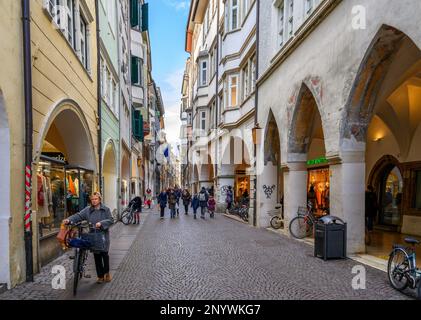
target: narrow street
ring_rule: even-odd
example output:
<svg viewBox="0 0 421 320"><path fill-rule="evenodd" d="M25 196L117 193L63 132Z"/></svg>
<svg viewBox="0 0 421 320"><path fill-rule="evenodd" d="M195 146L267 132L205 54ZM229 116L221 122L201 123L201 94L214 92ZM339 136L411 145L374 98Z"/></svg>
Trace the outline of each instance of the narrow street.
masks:
<svg viewBox="0 0 421 320"><path fill-rule="evenodd" d="M308 245L262 229L257 229L218 214L214 219L193 219L192 215L186 216L181 211L179 219L171 220L167 211L165 220L160 220L158 213L145 211L142 215L140 226L115 225L112 230L112 243L110 254L113 279L109 284L97 284L93 265L91 258L88 272L92 277L82 279L77 299L116 300L196 299L200 300L239 299L282 299L319 300L342 299L357 299L361 300L374 299L406 299L411 298L392 289L389 284L386 273L366 266L367 278L365 290L353 290L352 285L353 274L351 269L359 263L352 260L325 261L313 257L313 248ZM44 269L42 273L36 277L35 283L27 283L0 295L0 299L74 299L71 292L72 285L70 280L65 291L51 289L51 266L55 264L64 264L69 271L71 260L65 255Z"/></svg>

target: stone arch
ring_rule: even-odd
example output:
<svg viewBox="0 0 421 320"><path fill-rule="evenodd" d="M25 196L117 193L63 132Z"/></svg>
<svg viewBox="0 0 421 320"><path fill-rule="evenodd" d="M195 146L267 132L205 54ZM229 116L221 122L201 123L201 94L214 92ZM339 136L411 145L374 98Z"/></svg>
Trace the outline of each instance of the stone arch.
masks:
<svg viewBox="0 0 421 320"><path fill-rule="evenodd" d="M5 102L3 98L3 94L0 87L0 160L1 164L0 179L3 182L0 186L0 262L0 283L6 283L10 288L10 247L9 243L10 237L9 220L11 216L10 199L10 184L11 180L10 173L10 132L8 119L6 109Z"/></svg>
<svg viewBox="0 0 421 320"><path fill-rule="evenodd" d="M45 139L49 131L53 124L56 124L57 128L61 134L64 144L69 148L67 152L69 156L68 160L70 164L76 164L87 168L97 172L97 164L94 144L86 118L81 108L74 100L68 99L64 99L51 107L45 118L41 127L40 134L35 150L34 157L34 162L38 163L40 158ZM77 143L71 143L71 140L74 140L77 139ZM68 133L72 131L72 135Z"/></svg>
<svg viewBox="0 0 421 320"><path fill-rule="evenodd" d="M325 126L324 115L321 105L321 100L322 94L320 93L316 96L313 94L317 91L307 85L308 81L302 83L301 87L298 94L293 107L291 120L289 127L289 133L287 139L287 143L288 161L305 161L310 148L313 136L317 135L324 139Z"/></svg>
<svg viewBox="0 0 421 320"><path fill-rule="evenodd" d="M386 155L381 158L376 163L371 171L367 181L367 185L377 186L379 184L381 177L384 173L384 172L389 170L389 171L395 167L397 167L402 174L403 171L400 162L394 156L390 155Z"/></svg>
<svg viewBox="0 0 421 320"><path fill-rule="evenodd" d="M367 134L367 130L372 118L378 97L380 91L394 58L404 42L405 39L409 40L416 46L414 42L406 35L401 31L389 25L382 25L369 46L358 70L354 83L347 101L341 123L340 130L341 146L347 140L365 143Z"/></svg>
<svg viewBox="0 0 421 320"><path fill-rule="evenodd" d="M280 136L278 126L272 110L270 108L265 128L264 141L264 162L265 166L270 160L274 164L281 164L281 156L280 158L281 151Z"/></svg>

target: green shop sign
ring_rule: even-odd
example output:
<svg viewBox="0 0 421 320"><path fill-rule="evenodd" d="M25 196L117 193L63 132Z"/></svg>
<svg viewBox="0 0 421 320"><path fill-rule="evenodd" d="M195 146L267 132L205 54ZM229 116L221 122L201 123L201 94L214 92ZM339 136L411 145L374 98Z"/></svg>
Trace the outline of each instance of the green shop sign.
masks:
<svg viewBox="0 0 421 320"><path fill-rule="evenodd" d="M328 160L324 157L320 157L320 158L309 160L307 161L307 165L310 166L315 165L328 163Z"/></svg>

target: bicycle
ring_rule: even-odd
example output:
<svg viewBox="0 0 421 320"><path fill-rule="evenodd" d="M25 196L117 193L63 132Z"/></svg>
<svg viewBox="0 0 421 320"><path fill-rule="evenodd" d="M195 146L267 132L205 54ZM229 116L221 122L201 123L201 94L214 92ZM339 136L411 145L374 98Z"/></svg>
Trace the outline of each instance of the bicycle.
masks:
<svg viewBox="0 0 421 320"><path fill-rule="evenodd" d="M121 221L124 225L128 225L132 223L134 218L134 210L133 205L130 205L124 209L121 214L120 217L119 221Z"/></svg>
<svg viewBox="0 0 421 320"><path fill-rule="evenodd" d="M275 207L275 210L271 210L267 212L271 216L273 216L270 221L270 223L271 227L275 229L279 229L284 227L284 221L283 208L281 204L277 204Z"/></svg>
<svg viewBox="0 0 421 320"><path fill-rule="evenodd" d="M249 209L247 205L241 205L238 203L237 202L234 206L233 205L229 211L229 214L239 216L243 221L248 222L248 211Z"/></svg>
<svg viewBox="0 0 421 320"><path fill-rule="evenodd" d="M74 278L73 281L73 295L76 296L78 284L79 280L83 277L90 278L90 275L85 274L87 262L88 254L91 248L91 244L89 240L83 238L83 235L87 233L85 229L88 229L88 233L95 229L91 224L85 221L83 221L74 224L72 223L69 224L70 231L66 240L67 246L75 249L73 257L70 258L74 260L73 265Z"/></svg>
<svg viewBox="0 0 421 320"><path fill-rule="evenodd" d="M393 288L399 291L402 291L409 287L414 290L417 289L417 298L421 301L421 269L417 268L416 263L416 259L415 246L420 244L420 241L412 238L405 238L404 241L411 246L405 246L397 244L393 244L392 251L389 257L387 270L389 282Z"/></svg>
<svg viewBox="0 0 421 320"><path fill-rule="evenodd" d="M299 207L298 212L296 217L292 219L289 225L289 230L291 234L294 238L301 239L312 236L314 227L318 220L314 214L313 209L311 202L308 202L307 207Z"/></svg>

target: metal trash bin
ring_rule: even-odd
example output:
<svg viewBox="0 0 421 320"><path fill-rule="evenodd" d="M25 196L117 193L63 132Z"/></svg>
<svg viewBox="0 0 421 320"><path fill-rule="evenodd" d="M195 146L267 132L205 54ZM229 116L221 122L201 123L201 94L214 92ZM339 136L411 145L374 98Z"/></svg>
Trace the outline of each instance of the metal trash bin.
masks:
<svg viewBox="0 0 421 320"><path fill-rule="evenodd" d="M315 257L319 257L325 260L332 259L346 259L347 233L347 224L342 220L340 218L328 215L323 217L319 219L315 226L315 232L314 255Z"/></svg>

